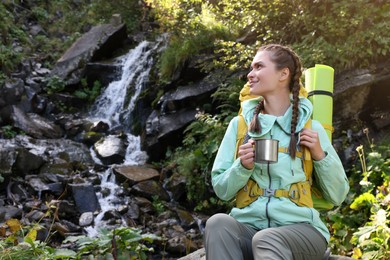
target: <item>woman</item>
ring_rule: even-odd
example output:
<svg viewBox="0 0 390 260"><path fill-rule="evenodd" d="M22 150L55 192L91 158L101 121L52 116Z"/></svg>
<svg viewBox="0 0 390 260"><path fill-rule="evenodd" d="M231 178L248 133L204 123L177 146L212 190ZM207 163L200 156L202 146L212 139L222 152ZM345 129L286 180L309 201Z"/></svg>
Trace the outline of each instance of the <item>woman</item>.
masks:
<svg viewBox="0 0 390 260"><path fill-rule="evenodd" d="M294 51L285 46L274 44L260 47L251 64L251 70L247 76L251 94L262 97L243 101L243 116L249 126L248 135L250 139L238 148L238 158L235 160L235 152L238 116L230 122L221 144L212 169L212 184L217 196L223 200L232 200L241 189L247 184L248 180L252 180L262 189L289 190L292 184L307 181L302 166L302 159L298 158L296 150L305 145L310 151L317 179L324 184L323 191L329 201L336 205L341 204L349 190L348 181L339 158L320 123L313 119L311 129L304 127L312 112L312 106L309 100L299 96L301 86L300 79L302 73L300 59ZM210 260L269 259L322 259L326 250L330 235L325 225L321 220L318 211L313 208L297 205L287 197L277 197L270 195L259 197L251 203L242 207L234 207L229 215L220 213L213 216L206 222L205 237L206 258ZM260 164L254 162L254 142L253 138L270 138L279 140L279 146L288 147L289 153L279 153L277 164Z"/></svg>

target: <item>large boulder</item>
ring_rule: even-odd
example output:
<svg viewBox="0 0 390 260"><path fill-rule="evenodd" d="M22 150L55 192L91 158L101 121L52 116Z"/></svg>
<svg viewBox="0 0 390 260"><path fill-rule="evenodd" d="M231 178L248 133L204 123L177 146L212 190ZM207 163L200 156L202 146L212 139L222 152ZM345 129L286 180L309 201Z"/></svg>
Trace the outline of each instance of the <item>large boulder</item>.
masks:
<svg viewBox="0 0 390 260"><path fill-rule="evenodd" d="M221 83L221 78L209 76L195 82L192 82L186 85L170 91L163 95L160 99L158 108L152 112L146 122L145 133L146 131L145 146L148 154L151 160L158 160L163 158L167 147L170 146L178 146L181 142L183 131L189 124L195 120L195 116L199 109L203 109L208 104L210 104L212 99L211 96Z"/></svg>
<svg viewBox="0 0 390 260"><path fill-rule="evenodd" d="M91 61L102 59L106 57L110 57L113 51L117 50L127 38L126 26L123 23L118 25L116 24L102 24L94 27L75 42L56 63L51 73L51 76L56 76L67 82L67 85L71 85L79 83L81 78L84 74L87 63Z"/></svg>
<svg viewBox="0 0 390 260"><path fill-rule="evenodd" d="M53 122L46 118L34 113L26 113L18 107L12 106L11 120L13 123L14 127L18 128L30 136L36 138L49 138L54 139L62 137L63 133L62 129L57 125Z"/></svg>
<svg viewBox="0 0 390 260"><path fill-rule="evenodd" d="M376 132L376 134L387 133L390 126L390 108L389 104L390 92L390 75L389 71L390 61L375 64L364 69L355 69L337 74L335 78L334 97L334 104L333 123L336 130L335 135L343 130L351 128L351 126L361 124L374 130L370 133Z"/></svg>
<svg viewBox="0 0 390 260"><path fill-rule="evenodd" d="M179 260L205 260L206 258L205 253L205 249L203 248L192 253L178 259ZM330 260L349 260L353 258L343 256L333 255L329 255L331 256L327 259Z"/></svg>

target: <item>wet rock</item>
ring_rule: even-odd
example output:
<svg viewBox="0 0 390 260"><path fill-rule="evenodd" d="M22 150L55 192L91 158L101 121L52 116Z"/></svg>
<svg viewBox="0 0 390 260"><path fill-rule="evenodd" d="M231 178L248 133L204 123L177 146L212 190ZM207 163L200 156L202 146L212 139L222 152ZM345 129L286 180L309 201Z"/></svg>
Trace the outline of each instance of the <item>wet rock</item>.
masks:
<svg viewBox="0 0 390 260"><path fill-rule="evenodd" d="M50 95L50 100L55 104L61 104L61 106L69 107L78 109L82 109L85 105L86 104L86 100L71 94L63 93L52 93L54 94Z"/></svg>
<svg viewBox="0 0 390 260"><path fill-rule="evenodd" d="M30 200L32 201L27 201L24 205L23 209L25 210L23 211L31 211L33 209L41 208L42 202L39 200Z"/></svg>
<svg viewBox="0 0 390 260"><path fill-rule="evenodd" d="M158 179L160 175L158 171L152 168L150 168L146 166L119 166L113 168L114 172L120 175L118 179L121 182L128 181L132 184L148 180L154 179Z"/></svg>
<svg viewBox="0 0 390 260"><path fill-rule="evenodd" d="M194 121L197 110L189 108L175 113L171 114L160 115L159 113L152 113L147 120L146 125L147 123L146 132L147 136L145 140L145 144L147 148L147 152L151 160L157 160L162 159L166 151L166 146L176 146L180 144L184 128Z"/></svg>
<svg viewBox="0 0 390 260"><path fill-rule="evenodd" d="M104 61L102 62L89 62L86 67L85 70L85 77L86 77L88 81L88 85L92 86L97 80L102 86L103 87L107 86L113 81L117 80L120 75L122 67L122 64L119 62L114 62L114 63L110 61L110 64Z"/></svg>
<svg viewBox="0 0 390 260"><path fill-rule="evenodd" d="M65 162L63 163L56 163L46 164L41 167L39 171L39 176L42 178L51 182L62 182L68 179L68 175L69 177L73 171L73 166L71 163Z"/></svg>
<svg viewBox="0 0 390 260"><path fill-rule="evenodd" d="M116 164L120 164L123 163L125 156L126 151L126 147L125 140L119 136L110 135L99 141L94 145L94 149L98 158L106 165Z"/></svg>
<svg viewBox="0 0 390 260"><path fill-rule="evenodd" d="M31 178L26 178L28 182L28 183L35 191L39 192L43 191L50 190L48 185L45 184L41 179L36 177L29 176L27 176Z"/></svg>
<svg viewBox="0 0 390 260"><path fill-rule="evenodd" d="M86 144L90 146L93 145L100 140L105 136L103 133L91 132L91 131L89 132L84 132L81 137L81 141Z"/></svg>
<svg viewBox="0 0 390 260"><path fill-rule="evenodd" d="M107 222L108 224L113 225L117 223L117 220L121 220L121 215L115 210L109 210L105 212L104 213L102 219L102 220L109 221L111 222Z"/></svg>
<svg viewBox="0 0 390 260"><path fill-rule="evenodd" d="M43 138L51 138L53 139L61 137L63 133L61 128L52 122L45 118L33 113L26 114L22 110L15 106L13 106L12 111L11 118L13 122L13 125L32 137L40 139Z"/></svg>
<svg viewBox="0 0 390 260"><path fill-rule="evenodd" d="M43 164L44 163L44 159L42 157L30 152L26 149L18 149L18 153L17 158L14 164L14 169L18 171L19 173L23 173L25 175L30 173L30 172L38 170Z"/></svg>
<svg viewBox="0 0 390 260"><path fill-rule="evenodd" d="M142 212L147 214L152 212L154 211L153 206L151 201L146 198L140 197L136 197L135 196L134 201L139 207L139 208Z"/></svg>
<svg viewBox="0 0 390 260"><path fill-rule="evenodd" d="M79 225L82 227L88 226L93 224L94 218L93 212L85 212L83 213L82 213L79 219Z"/></svg>
<svg viewBox="0 0 390 260"><path fill-rule="evenodd" d="M140 210L138 205L132 201L131 201L128 206L128 211L126 212L126 216L132 219L132 220L136 220L138 219L140 214Z"/></svg>
<svg viewBox="0 0 390 260"><path fill-rule="evenodd" d="M13 166L16 161L18 153L18 151L14 148L16 147L8 146L11 142L8 140L0 139L0 173L1 171L3 177L11 176L12 172Z"/></svg>
<svg viewBox="0 0 390 260"><path fill-rule="evenodd" d="M190 239L189 239L184 235L186 234L181 234L183 235L173 237L167 241L167 250L172 253L174 253L180 255L184 255L188 252L192 252L198 249L196 243Z"/></svg>
<svg viewBox="0 0 390 260"><path fill-rule="evenodd" d="M6 222L5 221L6 219L5 218L7 213L6 211L6 207L5 209L4 205L0 205L0 223Z"/></svg>
<svg viewBox="0 0 390 260"><path fill-rule="evenodd" d="M1 108L7 105L16 105L21 99L24 92L24 84L23 80L18 78L13 78L15 79L8 80L4 85L4 87L0 88L0 108Z"/></svg>
<svg viewBox="0 0 390 260"><path fill-rule="evenodd" d="M4 220L13 219L13 218L20 219L21 219L23 214L23 210L20 208L14 206L8 205L4 207L5 213Z"/></svg>
<svg viewBox="0 0 390 260"><path fill-rule="evenodd" d="M58 213L60 218L69 219L71 219L79 216L79 213L75 205L71 202L67 200L52 200L50 203L50 205L52 205L56 208L58 208Z"/></svg>
<svg viewBox="0 0 390 260"><path fill-rule="evenodd" d="M59 182L55 183L50 183L46 185L49 187L49 191L54 194L54 195L59 196L65 191L64 188L64 186L62 182Z"/></svg>
<svg viewBox="0 0 390 260"><path fill-rule="evenodd" d="M10 181L7 186L7 195L8 199L12 200L15 204L19 204L22 201L24 201L31 196L29 194L28 192L22 183L17 182L13 181Z"/></svg>
<svg viewBox="0 0 390 260"><path fill-rule="evenodd" d="M109 130L109 125L106 123L102 121L100 121L93 123L94 124L90 127L89 131L100 133L107 133Z"/></svg>
<svg viewBox="0 0 390 260"><path fill-rule="evenodd" d="M82 213L87 212L93 212L101 209L94 189L92 185L88 183L85 184L70 184L74 201L75 201L78 212Z"/></svg>
<svg viewBox="0 0 390 260"><path fill-rule="evenodd" d="M196 226L196 222L191 213L185 210L181 209L177 209L176 212L180 220L181 225L188 228Z"/></svg>
<svg viewBox="0 0 390 260"><path fill-rule="evenodd" d="M69 230L66 225L64 225L60 223L57 222L53 224L53 230L57 231L60 235L61 234L64 238L68 232L69 234Z"/></svg>
<svg viewBox="0 0 390 260"><path fill-rule="evenodd" d="M56 76L64 80L70 85L77 84L80 80L84 73L87 62L94 59L98 59L103 56L109 56L108 54L116 49L127 36L126 33L126 28L124 24L117 26L109 24L103 24L94 27L75 42L56 63L50 75L52 76Z"/></svg>
<svg viewBox="0 0 390 260"><path fill-rule="evenodd" d="M166 188L170 191L172 198L176 201L180 201L184 196L185 198L186 190L186 177L181 174L177 173L174 173L168 180L166 184Z"/></svg>
<svg viewBox="0 0 390 260"><path fill-rule="evenodd" d="M150 180L146 181L140 182L136 184L131 188L138 194L152 200L154 196L161 200L167 201L170 199L169 195L162 186L159 182L152 180Z"/></svg>
<svg viewBox="0 0 390 260"><path fill-rule="evenodd" d="M18 136L12 141L14 145L27 148L30 152L42 157L45 161L50 162L56 164L56 162L65 163L65 162L72 163L83 163L88 165L93 163L93 161L88 148L84 144L80 143L67 139L44 139L38 140L30 138L26 136Z"/></svg>
<svg viewBox="0 0 390 260"><path fill-rule="evenodd" d="M28 212L25 217L26 218L30 220L32 222L38 222L45 217L45 213L42 212L37 210L33 210L29 212Z"/></svg>

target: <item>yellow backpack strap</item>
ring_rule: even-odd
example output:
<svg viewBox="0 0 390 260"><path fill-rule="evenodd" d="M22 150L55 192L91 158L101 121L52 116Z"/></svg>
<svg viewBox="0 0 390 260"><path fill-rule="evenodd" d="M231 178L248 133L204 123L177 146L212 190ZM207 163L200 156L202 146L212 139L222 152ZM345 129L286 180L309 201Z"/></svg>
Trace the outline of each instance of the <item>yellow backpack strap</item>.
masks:
<svg viewBox="0 0 390 260"><path fill-rule="evenodd" d="M322 124L322 125L326 131L327 130L329 130L332 134L334 131L334 127L332 125L326 124Z"/></svg>
<svg viewBox="0 0 390 260"><path fill-rule="evenodd" d="M235 160L238 156L238 149L239 147L243 142L247 132L247 125L243 116L240 114L238 117L237 137L236 141L236 145Z"/></svg>
<svg viewBox="0 0 390 260"><path fill-rule="evenodd" d="M313 170L313 164L310 151L309 148L305 147L306 146L301 146L303 157L303 166L306 177L306 180L311 182L311 177ZM308 128L311 129L312 127L312 121L310 118L306 123L304 127L304 128Z"/></svg>

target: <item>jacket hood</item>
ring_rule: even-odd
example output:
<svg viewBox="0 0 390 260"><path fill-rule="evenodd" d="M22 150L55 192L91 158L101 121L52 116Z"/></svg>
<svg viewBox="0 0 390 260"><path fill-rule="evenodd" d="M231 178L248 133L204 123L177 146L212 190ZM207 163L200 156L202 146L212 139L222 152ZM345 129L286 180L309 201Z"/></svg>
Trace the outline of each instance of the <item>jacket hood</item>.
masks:
<svg viewBox="0 0 390 260"><path fill-rule="evenodd" d="M290 134L292 114L292 103L283 116L276 116L265 114L259 114L259 117L262 129L262 133L266 133L271 129L276 121L286 134ZM303 129L305 124L311 116L313 109L312 103L308 99L304 97L299 97L299 104L298 108L299 112L298 121L296 129L296 133L300 132ZM257 105L262 98L262 97L250 99L242 102L242 114L244 117L248 126L252 119L254 111Z"/></svg>

